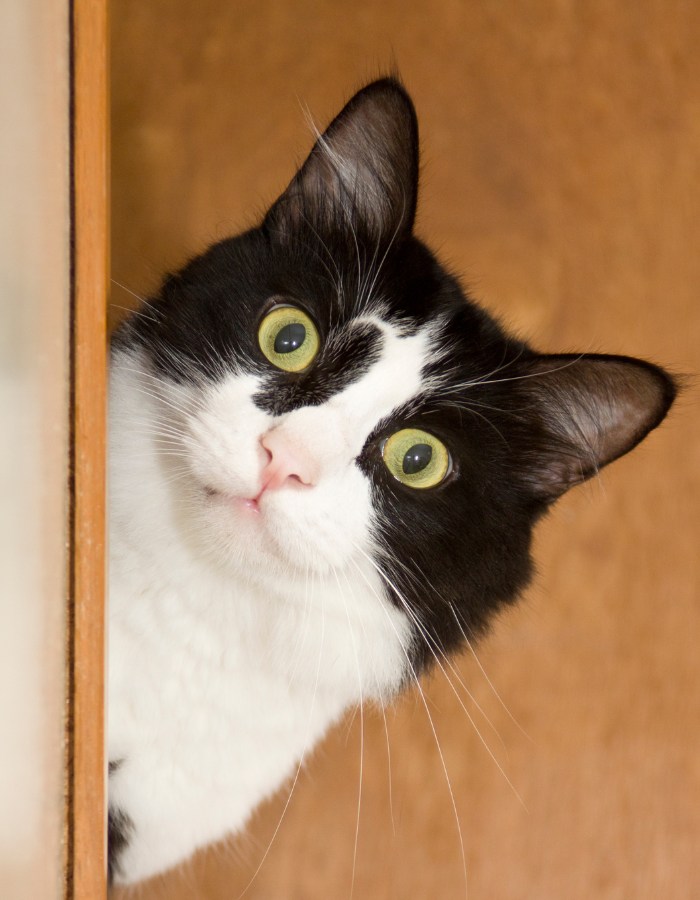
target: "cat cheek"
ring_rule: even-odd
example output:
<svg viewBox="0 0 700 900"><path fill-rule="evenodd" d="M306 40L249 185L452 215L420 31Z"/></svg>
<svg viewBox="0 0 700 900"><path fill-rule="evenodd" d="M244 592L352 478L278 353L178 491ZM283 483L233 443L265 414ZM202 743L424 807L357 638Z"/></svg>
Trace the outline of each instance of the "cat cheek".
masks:
<svg viewBox="0 0 700 900"><path fill-rule="evenodd" d="M189 423L189 438L187 444L190 468L204 491L209 488L225 494L247 497L255 497L259 491L260 472L267 459L267 454L260 443L259 436L269 428L270 417L256 408L245 391L243 396L238 396L233 384L220 389L196 417L192 417Z"/></svg>
<svg viewBox="0 0 700 900"><path fill-rule="evenodd" d="M259 489L259 474L261 467L260 455L256 444L252 442L243 443L235 453L230 448L222 444L195 445L189 456L189 465L201 498L205 502L210 502L213 495L246 498L256 497Z"/></svg>

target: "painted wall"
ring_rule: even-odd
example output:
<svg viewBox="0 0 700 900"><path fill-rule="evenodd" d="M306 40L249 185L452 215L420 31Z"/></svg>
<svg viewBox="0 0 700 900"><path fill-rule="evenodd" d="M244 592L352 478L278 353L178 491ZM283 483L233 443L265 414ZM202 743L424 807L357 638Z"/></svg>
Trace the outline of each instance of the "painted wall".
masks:
<svg viewBox="0 0 700 900"><path fill-rule="evenodd" d="M647 356L680 372L700 372L700 5L692 2L578 3L562 0L330 2L122 0L113 6L113 275L113 319L156 284L160 273L214 240L248 226L285 185L312 143L303 109L323 125L360 83L396 64L416 101L423 133L423 177L418 230L465 279L478 299L544 350L587 350ZM697 389L690 388L668 423L631 457L612 466L601 479L569 495L537 533L538 579L518 609L504 615L475 658L459 660L461 676L485 716L458 686L478 734L443 677L433 677L426 687L464 838L470 897L490 900L700 897L700 754L700 552L700 424ZM389 764L384 720L366 713L362 794L354 882L355 898L461 899L466 894L457 826L434 738L419 700L409 694L388 717ZM329 737L301 780L269 854L246 896L250 898L322 898L350 896L358 808L359 716ZM259 813L247 837L205 853L184 871L146 888L139 898L235 898L255 874L284 807L284 793Z"/></svg>

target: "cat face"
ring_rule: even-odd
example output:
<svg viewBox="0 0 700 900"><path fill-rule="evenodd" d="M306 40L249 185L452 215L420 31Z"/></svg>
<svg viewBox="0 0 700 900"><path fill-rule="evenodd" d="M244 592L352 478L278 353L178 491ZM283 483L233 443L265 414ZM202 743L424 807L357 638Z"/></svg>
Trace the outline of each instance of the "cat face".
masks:
<svg viewBox="0 0 700 900"><path fill-rule="evenodd" d="M318 334L318 357L327 356L332 367L335 352L350 352L357 362L355 375L337 373L338 388L322 401L303 389L303 374L284 401L285 371L227 373L216 383L189 390L188 412L180 425L195 488L191 504L211 546L219 549L221 557L233 556L243 568L260 565L300 576L307 571L323 574L334 568L346 568L353 557L372 551L377 522L378 474L387 482L395 479L383 474L382 446L403 420L395 414L421 394L423 374L432 351L431 333L424 328L410 335L378 315L365 314ZM279 313L300 318L299 306L274 306L264 319ZM308 329L315 328L309 315L303 312Z"/></svg>
<svg viewBox="0 0 700 900"><path fill-rule="evenodd" d="M258 228L218 244L165 281L160 293L116 335L115 352L135 352L158 402L161 428L169 443L173 491L179 491L181 516L205 556L252 579L270 575L300 582L310 573L344 572L362 559L379 574L386 596L414 622L417 662L422 663L437 648L447 651L484 627L494 610L515 598L530 576L530 535L535 521L561 493L633 447L662 419L674 398L673 382L663 371L647 363L622 357L541 355L509 335L470 299L413 232L418 186L417 120L410 99L398 83L386 78L360 91L319 138L310 156Z"/></svg>

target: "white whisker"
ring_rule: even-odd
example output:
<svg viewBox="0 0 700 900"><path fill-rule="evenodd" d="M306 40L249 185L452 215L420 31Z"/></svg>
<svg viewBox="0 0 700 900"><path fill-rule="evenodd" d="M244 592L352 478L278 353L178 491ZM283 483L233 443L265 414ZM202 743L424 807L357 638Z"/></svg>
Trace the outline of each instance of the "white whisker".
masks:
<svg viewBox="0 0 700 900"><path fill-rule="evenodd" d="M488 744L460 697L438 655L435 641L403 596L393 581L382 571L380 567L369 558L378 573L392 589L401 603L404 610L419 631L426 645L431 652L437 664L456 697L461 707L475 731L480 741L512 791L523 807L527 808L522 798ZM446 660L451 668L451 663ZM442 657L446 659L441 652Z"/></svg>
<svg viewBox="0 0 700 900"><path fill-rule="evenodd" d="M468 888L466 856L462 829L453 789L442 750L428 704L407 649L403 643L389 614L385 608L383 598L379 597L373 587L356 561L351 561L372 593L376 596L382 610L395 634L398 643L401 648L426 713L431 730L434 739L449 793L459 839L465 891L465 899L468 895ZM356 546L357 550L365 556L365 552L360 547ZM371 563L371 558L367 557Z"/></svg>
<svg viewBox="0 0 700 900"><path fill-rule="evenodd" d="M362 678L356 644L349 612L344 593L342 589L336 568L334 566L332 570L337 583L340 594L345 610L350 638L357 669L359 700L360 726L360 754L359 781L356 823L353 856L353 863L350 893L350 900L352 900L354 891L359 835L362 795L364 756L364 722L363 705L364 701L363 692Z"/></svg>

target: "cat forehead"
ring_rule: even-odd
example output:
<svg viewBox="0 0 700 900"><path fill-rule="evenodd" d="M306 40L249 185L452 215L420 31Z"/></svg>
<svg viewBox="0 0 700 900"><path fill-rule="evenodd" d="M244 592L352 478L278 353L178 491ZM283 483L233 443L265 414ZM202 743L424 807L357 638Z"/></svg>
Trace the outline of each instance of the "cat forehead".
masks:
<svg viewBox="0 0 700 900"><path fill-rule="evenodd" d="M341 325L359 315L390 310L393 316L424 320L436 314L448 296L452 299L461 294L455 282L446 275L428 249L414 237L384 248L366 242L362 238L339 233L323 234L317 232L294 234L284 243L268 239L260 228L212 246L202 257L193 261L173 285L174 291L165 290L176 302L189 303L192 299L206 307L219 304L223 311L238 315L257 317L271 298L279 297L297 301L316 317L320 325Z"/></svg>

